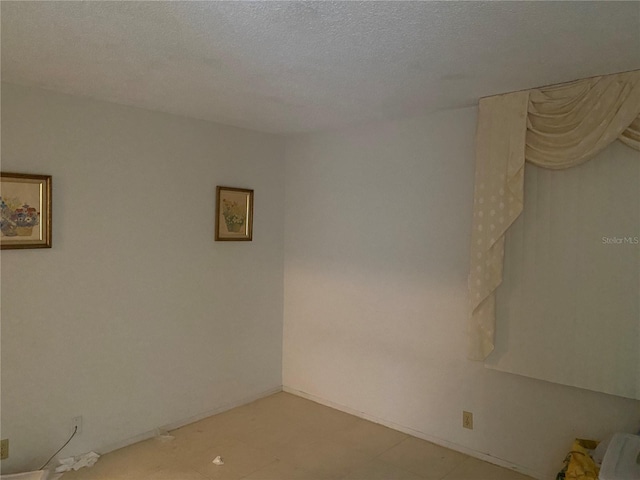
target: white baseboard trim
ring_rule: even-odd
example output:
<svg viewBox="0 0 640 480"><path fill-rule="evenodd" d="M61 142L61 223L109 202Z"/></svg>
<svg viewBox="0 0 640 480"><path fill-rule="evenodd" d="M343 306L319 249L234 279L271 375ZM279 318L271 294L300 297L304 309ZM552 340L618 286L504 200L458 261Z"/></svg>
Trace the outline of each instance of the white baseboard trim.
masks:
<svg viewBox="0 0 640 480"><path fill-rule="evenodd" d="M97 450L102 455L121 448L155 437L159 431L170 431L203 419L252 402L282 391L282 386L278 386L251 396L245 397L233 402L227 403L215 408L184 419L158 427L122 441L110 444Z"/></svg>
<svg viewBox="0 0 640 480"><path fill-rule="evenodd" d="M396 423L356 410L352 408L317 396L285 385L282 388L283 391L315 402L335 409L364 419L393 429L467 455L498 466L510 469L522 474L530 476L539 480L545 480L545 477L540 472L536 472L528 468L494 456L460 445Z"/></svg>

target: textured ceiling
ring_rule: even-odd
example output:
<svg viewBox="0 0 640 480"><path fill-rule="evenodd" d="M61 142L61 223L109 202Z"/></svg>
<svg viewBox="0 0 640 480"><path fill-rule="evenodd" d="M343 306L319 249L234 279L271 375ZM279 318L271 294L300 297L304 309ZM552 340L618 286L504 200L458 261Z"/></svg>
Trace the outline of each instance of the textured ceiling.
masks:
<svg viewBox="0 0 640 480"><path fill-rule="evenodd" d="M265 131L284 133L329 129L376 120L418 115L433 110L474 105L483 96L591 76L640 68L640 2L80 2L1 2L2 80Z"/></svg>

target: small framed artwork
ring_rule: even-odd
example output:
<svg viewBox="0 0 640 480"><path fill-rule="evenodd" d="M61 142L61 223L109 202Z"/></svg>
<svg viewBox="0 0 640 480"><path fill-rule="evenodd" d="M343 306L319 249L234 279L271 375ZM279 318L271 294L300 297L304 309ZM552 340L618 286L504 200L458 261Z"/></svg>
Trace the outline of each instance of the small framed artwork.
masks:
<svg viewBox="0 0 640 480"><path fill-rule="evenodd" d="M52 205L51 176L10 173L1 172L0 177L0 249L51 248L51 234L52 226L51 211Z"/></svg>
<svg viewBox="0 0 640 480"><path fill-rule="evenodd" d="M215 241L252 241L253 207L253 190L221 186L217 186L216 193L217 198L216 205L216 214L215 237Z"/></svg>

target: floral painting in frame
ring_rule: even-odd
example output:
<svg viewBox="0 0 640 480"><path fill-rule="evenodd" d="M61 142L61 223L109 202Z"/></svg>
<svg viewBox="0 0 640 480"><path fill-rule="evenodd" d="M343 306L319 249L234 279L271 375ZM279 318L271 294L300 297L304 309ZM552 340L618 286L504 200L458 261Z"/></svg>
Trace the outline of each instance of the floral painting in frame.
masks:
<svg viewBox="0 0 640 480"><path fill-rule="evenodd" d="M1 172L0 177L0 249L51 248L51 176L11 173Z"/></svg>
<svg viewBox="0 0 640 480"><path fill-rule="evenodd" d="M238 188L221 186L217 186L215 241L252 241L253 210L253 190Z"/></svg>

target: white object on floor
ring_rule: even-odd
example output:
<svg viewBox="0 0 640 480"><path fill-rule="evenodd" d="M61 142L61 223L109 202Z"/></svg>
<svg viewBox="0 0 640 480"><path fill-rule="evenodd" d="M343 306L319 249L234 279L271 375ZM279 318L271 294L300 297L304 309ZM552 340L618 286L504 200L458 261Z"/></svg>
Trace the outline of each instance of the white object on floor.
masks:
<svg viewBox="0 0 640 480"><path fill-rule="evenodd" d="M56 473L64 472L72 470L79 470L80 468L93 466L97 461L99 459L100 455L94 452L89 452L82 455L75 457L71 457L60 460L60 464L55 470Z"/></svg>
<svg viewBox="0 0 640 480"><path fill-rule="evenodd" d="M221 466L219 465L224 465L224 461L222 460L221 456L216 456L212 462L213 463L216 465Z"/></svg>
<svg viewBox="0 0 640 480"><path fill-rule="evenodd" d="M168 432L168 431L163 429L157 428L155 438L163 442L173 441L175 437Z"/></svg>
<svg viewBox="0 0 640 480"><path fill-rule="evenodd" d="M635 480L640 479L640 436L631 434L617 433L612 438L605 454L599 476L600 480Z"/></svg>
<svg viewBox="0 0 640 480"><path fill-rule="evenodd" d="M47 480L48 472L44 470L38 470L40 471L27 472L14 474L2 475L0 476L0 480Z"/></svg>

